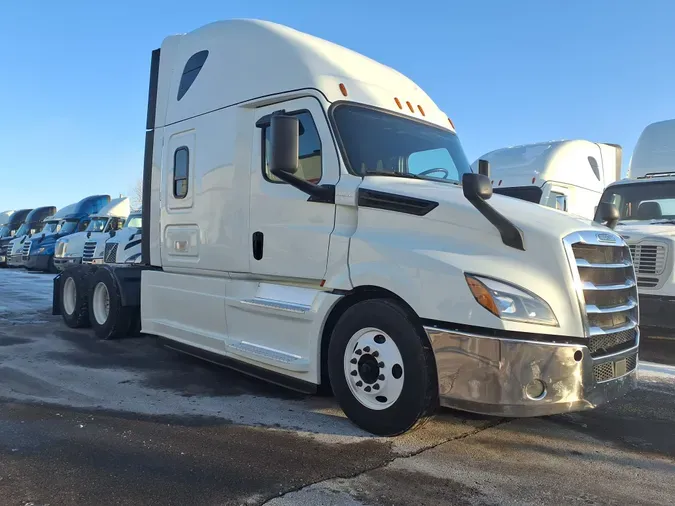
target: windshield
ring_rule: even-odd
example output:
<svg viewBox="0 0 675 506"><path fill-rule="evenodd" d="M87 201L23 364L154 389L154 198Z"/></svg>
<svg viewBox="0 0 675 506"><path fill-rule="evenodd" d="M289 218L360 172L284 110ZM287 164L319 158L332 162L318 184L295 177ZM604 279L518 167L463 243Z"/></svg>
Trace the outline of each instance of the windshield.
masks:
<svg viewBox="0 0 675 506"><path fill-rule="evenodd" d="M58 230L58 222L46 222L42 230L42 232L47 233L57 232Z"/></svg>
<svg viewBox="0 0 675 506"><path fill-rule="evenodd" d="M125 227L136 228L141 228L142 226L142 215L138 214L140 215L131 215L125 225Z"/></svg>
<svg viewBox="0 0 675 506"><path fill-rule="evenodd" d="M69 234L74 232L76 229L79 222L78 220L65 220L62 224L60 232L65 234Z"/></svg>
<svg viewBox="0 0 675 506"><path fill-rule="evenodd" d="M540 203L542 195L542 189L535 186L525 186L521 187L497 187L492 189L494 193L503 195L534 203Z"/></svg>
<svg viewBox="0 0 675 506"><path fill-rule="evenodd" d="M409 177L456 183L461 181L462 175L471 171L470 165L465 155L457 136L450 131L429 124L360 106L348 105L339 105L332 113L344 150L347 161L353 173L362 176L371 174Z"/></svg>
<svg viewBox="0 0 675 506"><path fill-rule="evenodd" d="M8 237L10 235L11 229L9 226L5 225L5 226L0 227L0 238Z"/></svg>
<svg viewBox="0 0 675 506"><path fill-rule="evenodd" d="M90 223L86 229L87 232L103 232L108 222L108 218L94 218Z"/></svg>
<svg viewBox="0 0 675 506"><path fill-rule="evenodd" d="M30 230L30 226L26 223L23 223L16 233L15 235L18 237L28 234Z"/></svg>
<svg viewBox="0 0 675 506"><path fill-rule="evenodd" d="M606 189L600 201L614 204L620 212L620 222L643 220L659 220L670 221L675 220L675 181L661 181L657 182L650 182L618 185Z"/></svg>

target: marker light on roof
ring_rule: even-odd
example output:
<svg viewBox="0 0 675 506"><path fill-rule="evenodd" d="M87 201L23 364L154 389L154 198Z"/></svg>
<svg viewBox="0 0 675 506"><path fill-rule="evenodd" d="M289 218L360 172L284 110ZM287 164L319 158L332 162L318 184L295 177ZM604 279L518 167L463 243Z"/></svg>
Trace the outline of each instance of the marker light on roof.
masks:
<svg viewBox="0 0 675 506"><path fill-rule="evenodd" d="M343 95L343 96L347 97L348 95L345 85L342 83L340 83L339 86L340 90Z"/></svg>
<svg viewBox="0 0 675 506"><path fill-rule="evenodd" d="M536 177L533 177L532 180L532 184L534 184L536 180Z"/></svg>
<svg viewBox="0 0 675 506"><path fill-rule="evenodd" d="M423 115L421 116L425 116L425 113L422 107L420 106L422 105L418 105L418 108L420 112Z"/></svg>
<svg viewBox="0 0 675 506"><path fill-rule="evenodd" d="M455 127L454 124L450 118L448 118L448 121L454 131Z"/></svg>
<svg viewBox="0 0 675 506"><path fill-rule="evenodd" d="M400 100L398 98L394 98L395 102L399 108L400 109L402 109L402 106Z"/></svg>
<svg viewBox="0 0 675 506"><path fill-rule="evenodd" d="M414 109L412 105L408 100L406 103L411 113L414 113Z"/></svg>

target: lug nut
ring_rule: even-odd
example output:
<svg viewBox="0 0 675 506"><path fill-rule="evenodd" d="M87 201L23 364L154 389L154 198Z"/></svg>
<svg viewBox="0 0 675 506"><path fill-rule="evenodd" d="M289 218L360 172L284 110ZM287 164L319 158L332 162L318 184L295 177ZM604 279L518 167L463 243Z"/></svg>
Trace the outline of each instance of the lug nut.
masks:
<svg viewBox="0 0 675 506"><path fill-rule="evenodd" d="M370 392L371 391L371 387L370 386L366 386L364 390L367 392Z"/></svg>
<svg viewBox="0 0 675 506"><path fill-rule="evenodd" d="M379 384L375 383L377 384L374 384L372 388L375 390L379 390L380 388Z"/></svg>
<svg viewBox="0 0 675 506"><path fill-rule="evenodd" d="M357 364L357 360L356 358L352 358L350 362L352 364Z"/></svg>
<svg viewBox="0 0 675 506"><path fill-rule="evenodd" d="M362 354L362 350L358 349L355 352L355 354L360 355Z"/></svg>
<svg viewBox="0 0 675 506"><path fill-rule="evenodd" d="M365 347L364 347L363 351L366 353L370 352L370 348L371 347L367 346Z"/></svg>
<svg viewBox="0 0 675 506"><path fill-rule="evenodd" d="M375 359L376 358L379 356L379 352L377 350L373 352L372 355Z"/></svg>
<svg viewBox="0 0 675 506"><path fill-rule="evenodd" d="M381 373L378 377L378 380L383 381L385 378L386 377L382 374Z"/></svg>
<svg viewBox="0 0 675 506"><path fill-rule="evenodd" d="M384 368L385 366L384 362L379 362L378 364L379 368Z"/></svg>
<svg viewBox="0 0 675 506"><path fill-rule="evenodd" d="M362 381L358 381L356 384L357 387L361 387L363 385Z"/></svg>
<svg viewBox="0 0 675 506"><path fill-rule="evenodd" d="M351 371L350 375L351 374L353 376L357 376L358 372L357 374L357 371Z"/></svg>

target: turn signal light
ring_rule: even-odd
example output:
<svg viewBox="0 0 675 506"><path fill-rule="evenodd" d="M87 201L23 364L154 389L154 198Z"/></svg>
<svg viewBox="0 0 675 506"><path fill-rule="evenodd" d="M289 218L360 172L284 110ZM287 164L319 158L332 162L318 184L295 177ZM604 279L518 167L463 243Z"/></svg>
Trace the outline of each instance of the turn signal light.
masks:
<svg viewBox="0 0 675 506"><path fill-rule="evenodd" d="M467 283L474 297L478 303L496 316L499 316L499 312L495 302L488 289L485 285L476 279L467 275L465 275Z"/></svg>

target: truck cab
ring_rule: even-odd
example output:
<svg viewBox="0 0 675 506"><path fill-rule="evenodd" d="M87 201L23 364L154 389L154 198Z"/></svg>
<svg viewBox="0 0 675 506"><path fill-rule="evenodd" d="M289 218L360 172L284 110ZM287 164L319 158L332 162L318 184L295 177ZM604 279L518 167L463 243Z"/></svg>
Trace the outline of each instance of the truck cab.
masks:
<svg viewBox="0 0 675 506"><path fill-rule="evenodd" d="M98 264L104 263L111 264L141 263L142 211L133 211L129 215L122 229L118 231L111 231L108 238L104 241L100 240L96 242L89 242L85 244L85 252L92 251L91 258L87 257L83 258L83 262L87 263Z"/></svg>
<svg viewBox="0 0 675 506"><path fill-rule="evenodd" d="M25 242L33 235L42 231L46 223L46 219L53 215L56 211L56 207L52 206L47 206L34 209L28 214L25 221L16 233L15 237L9 244L7 251L7 265L11 267L18 267L23 266L22 253L26 245Z"/></svg>
<svg viewBox="0 0 675 506"><path fill-rule="evenodd" d="M609 186L602 195L601 202L613 204L620 211L616 228L630 248L637 276L637 283L640 300L640 321L642 326L664 331L670 336L675 330L675 119L651 123L642 132L637 142L629 163L628 177Z"/></svg>
<svg viewBox="0 0 675 506"><path fill-rule="evenodd" d="M92 195L64 208L58 213L60 220L58 232L36 236L30 239L30 243L24 253L24 267L30 270L37 270L56 273L56 268L54 264L55 248L58 240L71 234L85 230L89 224L90 220L89 216L97 212L110 202L110 195Z"/></svg>
<svg viewBox="0 0 675 506"><path fill-rule="evenodd" d="M622 147L616 144L598 143L585 140L563 140L529 144L498 149L485 154L479 158L490 162L491 178L495 193L525 200L570 213L589 219L593 219L598 201L605 187L620 178L621 170ZM472 165L472 170L477 170L478 159Z"/></svg>
<svg viewBox="0 0 675 506"><path fill-rule="evenodd" d="M57 241L54 262L55 267L60 271L70 264L89 260L93 256L97 242L103 243L110 236L110 232L121 230L130 211L129 197L121 197L110 201L110 203L89 217L90 221L86 229L62 238Z"/></svg>
<svg viewBox="0 0 675 506"><path fill-rule="evenodd" d="M53 311L73 328L90 326L100 339L110 339L141 331L158 336L167 346L303 392L332 391L349 419L372 434L396 435L416 427L441 405L498 416L537 416L592 408L624 395L636 386L639 335L634 271L624 239L604 225L492 192L487 162L473 172L451 121L418 85L399 72L348 49L278 24L253 19L214 22L186 34L170 36L152 53L143 180L141 263L134 264L75 265L54 278ZM617 209L601 205L607 224Z"/></svg>
<svg viewBox="0 0 675 506"><path fill-rule="evenodd" d="M23 209L11 213L7 218L6 223L0 227L0 267L6 267L9 247L9 244L13 239L32 209Z"/></svg>

